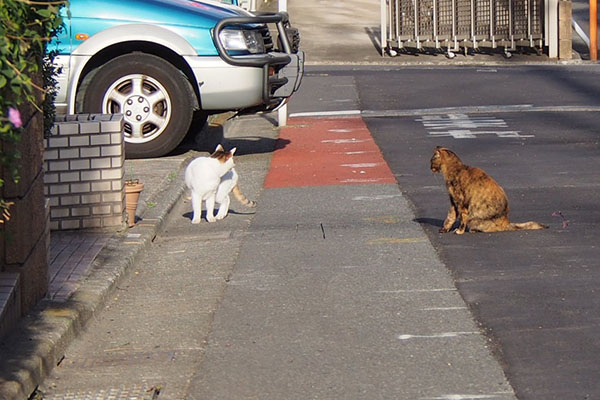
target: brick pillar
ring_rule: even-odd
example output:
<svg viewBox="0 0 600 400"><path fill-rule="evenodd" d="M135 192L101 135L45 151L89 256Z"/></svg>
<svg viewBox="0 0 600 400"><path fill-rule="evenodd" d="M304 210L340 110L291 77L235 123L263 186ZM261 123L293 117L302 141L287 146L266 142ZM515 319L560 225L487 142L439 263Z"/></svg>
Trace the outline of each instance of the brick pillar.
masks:
<svg viewBox="0 0 600 400"><path fill-rule="evenodd" d="M558 55L559 59L572 59L572 0L559 0L558 6L559 24L558 41L559 39L558 50L559 54Z"/></svg>
<svg viewBox="0 0 600 400"><path fill-rule="evenodd" d="M122 131L123 123L123 115L79 114L57 117L53 135L45 141L45 173L46 195L50 201L50 217L52 230L117 227L122 225L124 208L124 144Z"/></svg>

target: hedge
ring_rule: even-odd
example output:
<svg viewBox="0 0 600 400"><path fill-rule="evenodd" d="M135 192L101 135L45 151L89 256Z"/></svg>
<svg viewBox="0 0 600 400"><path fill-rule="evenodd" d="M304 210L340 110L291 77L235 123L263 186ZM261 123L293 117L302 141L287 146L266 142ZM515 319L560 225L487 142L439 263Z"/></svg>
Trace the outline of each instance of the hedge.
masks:
<svg viewBox="0 0 600 400"><path fill-rule="evenodd" d="M36 113L40 112L44 114L44 126L46 135L50 130L55 114L53 103L56 89L56 82L53 77L56 71L52 64L53 54L46 54L46 48L51 39L62 27L62 20L59 15L59 10L67 1L0 0L0 167L4 172L0 178L0 188L5 184L4 179L10 179L15 182L19 182L20 154L15 145L20 141L21 136L27 132L28 124ZM13 205L0 196L0 225L10 218L9 206ZM35 111L29 115L22 114L23 108L30 108Z"/></svg>

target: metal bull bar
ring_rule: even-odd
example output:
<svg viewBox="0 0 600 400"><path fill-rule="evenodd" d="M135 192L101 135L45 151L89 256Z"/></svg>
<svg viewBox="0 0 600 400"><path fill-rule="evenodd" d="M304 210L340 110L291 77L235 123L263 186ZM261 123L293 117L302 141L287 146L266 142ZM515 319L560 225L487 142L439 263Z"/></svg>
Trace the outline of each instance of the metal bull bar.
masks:
<svg viewBox="0 0 600 400"><path fill-rule="evenodd" d="M468 49L503 48L507 57L519 47L531 48L540 54L544 44L543 35L544 31L543 22L544 9L542 0L381 0L382 14L382 49L395 56L399 50L423 51L428 50L446 50L449 57L454 57L454 53L462 49L467 53Z"/></svg>

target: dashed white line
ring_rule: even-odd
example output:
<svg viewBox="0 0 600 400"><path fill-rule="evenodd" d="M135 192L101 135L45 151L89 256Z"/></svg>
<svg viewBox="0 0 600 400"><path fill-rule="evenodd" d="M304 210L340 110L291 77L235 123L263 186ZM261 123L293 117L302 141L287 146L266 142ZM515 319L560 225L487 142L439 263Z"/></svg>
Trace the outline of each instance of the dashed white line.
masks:
<svg viewBox="0 0 600 400"><path fill-rule="evenodd" d="M352 138L350 139L332 139L322 140L321 143L327 143L340 144L355 143L359 143L371 141L368 139L358 139Z"/></svg>
<svg viewBox="0 0 600 400"><path fill-rule="evenodd" d="M306 112L292 113L288 116L291 118L302 117L315 117L338 116L353 116L361 114L361 110L345 110L343 111L330 111L310 112Z"/></svg>
<svg viewBox="0 0 600 400"><path fill-rule="evenodd" d="M420 398L423 400L478 400L495 399L499 399L506 398L506 396L510 396L510 398L514 398L514 393L510 392L500 392L486 395L484 394L475 395L477 394L448 394L435 397L428 397Z"/></svg>
<svg viewBox="0 0 600 400"><path fill-rule="evenodd" d="M421 335L403 334L398 336L399 340L422 339L429 339L450 338L454 338L464 336L479 334L479 332L470 331L472 332L445 332L437 334L427 335Z"/></svg>
<svg viewBox="0 0 600 400"><path fill-rule="evenodd" d="M341 164L342 167L357 168L373 168L379 165L381 165L381 163L358 163L354 164Z"/></svg>
<svg viewBox="0 0 600 400"><path fill-rule="evenodd" d="M433 288L431 289L417 289L395 290L387 290L377 291L376 293L388 294L401 293L417 293L438 292L455 292L458 290L455 288Z"/></svg>
<svg viewBox="0 0 600 400"><path fill-rule="evenodd" d="M356 196L351 199L354 201L367 201L384 200L402 197L402 195L398 194L394 195L385 195L365 196Z"/></svg>

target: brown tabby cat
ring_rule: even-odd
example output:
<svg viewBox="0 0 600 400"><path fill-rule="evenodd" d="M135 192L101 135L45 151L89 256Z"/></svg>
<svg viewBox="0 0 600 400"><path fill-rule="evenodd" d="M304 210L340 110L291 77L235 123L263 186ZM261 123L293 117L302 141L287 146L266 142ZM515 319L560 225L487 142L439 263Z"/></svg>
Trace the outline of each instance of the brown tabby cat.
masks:
<svg viewBox="0 0 600 400"><path fill-rule="evenodd" d="M530 229L544 229L548 227L533 221L524 223L510 223L508 216L509 210L507 197L504 191L496 181L479 168L468 166L462 163L458 156L452 150L437 146L431 161L431 171L436 172L442 172L450 198L451 206L440 232L448 232L452 227L457 219L460 218L460 226L455 230L455 234L463 234L468 226L471 231L494 232Z"/></svg>

